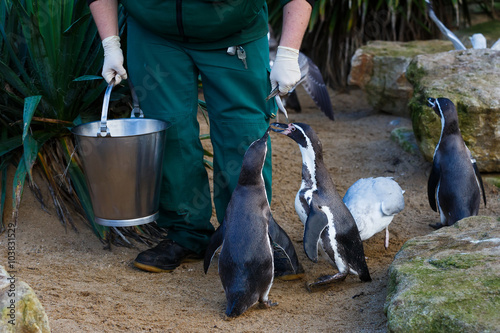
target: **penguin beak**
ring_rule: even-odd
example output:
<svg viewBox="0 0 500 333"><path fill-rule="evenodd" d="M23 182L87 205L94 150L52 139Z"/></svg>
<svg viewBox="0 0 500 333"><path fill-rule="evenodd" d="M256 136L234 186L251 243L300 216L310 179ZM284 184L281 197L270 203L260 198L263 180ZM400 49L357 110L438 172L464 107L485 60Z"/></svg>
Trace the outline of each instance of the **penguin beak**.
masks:
<svg viewBox="0 0 500 333"><path fill-rule="evenodd" d="M291 132L290 127L294 125L290 124L279 123L276 122L270 125L270 129L275 132L280 133L284 135L288 135Z"/></svg>
<svg viewBox="0 0 500 333"><path fill-rule="evenodd" d="M436 104L436 99L434 98L428 98L427 100L427 104L430 108L431 106L433 109Z"/></svg>

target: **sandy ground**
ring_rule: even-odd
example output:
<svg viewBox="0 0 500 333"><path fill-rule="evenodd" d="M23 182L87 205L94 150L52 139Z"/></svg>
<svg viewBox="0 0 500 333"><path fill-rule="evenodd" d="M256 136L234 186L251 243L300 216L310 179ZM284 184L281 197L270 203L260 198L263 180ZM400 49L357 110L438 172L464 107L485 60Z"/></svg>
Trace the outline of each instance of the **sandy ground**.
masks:
<svg viewBox="0 0 500 333"><path fill-rule="evenodd" d="M225 297L217 272L217 262L213 262L207 276L203 272L202 262L183 264L172 273L155 274L143 272L133 267L131 263L139 251L146 249L146 245L138 244L136 248L113 247L108 251L83 222L78 223L79 233L64 229L58 221L53 208L45 213L29 190L25 191L21 206L18 229L16 235L19 277L33 287L45 308L54 332L304 332L324 331L335 332L386 332L386 317L383 310L386 294L389 265L404 242L413 237L427 234L433 231L427 224L438 222L439 216L429 208L426 192L430 164L419 155L410 155L390 140L390 131L396 127L411 126L410 120L372 111L360 90L354 90L349 93L331 92L336 120L331 122L315 107L309 97L300 89L299 95L303 108L302 113L290 112L290 121L308 123L315 129L323 143L326 164L341 196L359 178L378 176L392 176L405 191L405 209L395 217L390 227L391 236L389 250L384 250L382 232L363 243L373 281L365 284L352 274L344 281L316 293L308 293L304 284L322 275L335 273L336 269L322 259L316 264L307 259L302 248L303 227L295 212L293 201L301 180L301 156L296 142L272 132L274 166L273 201L271 207L274 217L289 234L294 242L306 272L304 280L286 282L275 280L270 293L270 299L280 304L269 309L252 308L238 318L228 321L224 319ZM488 208L481 207L480 215L500 216L500 201L497 188L485 183L488 202ZM4 256L0 264L7 264ZM0 242L5 245L5 234Z"/></svg>

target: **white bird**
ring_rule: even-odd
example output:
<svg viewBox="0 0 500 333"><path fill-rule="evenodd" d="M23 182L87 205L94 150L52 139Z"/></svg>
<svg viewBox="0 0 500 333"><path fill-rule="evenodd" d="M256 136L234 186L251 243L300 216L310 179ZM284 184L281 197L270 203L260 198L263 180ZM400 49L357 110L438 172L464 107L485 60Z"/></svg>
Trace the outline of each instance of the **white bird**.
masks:
<svg viewBox="0 0 500 333"><path fill-rule="evenodd" d="M426 0L427 9L430 17L435 23L443 34L452 42L456 50L466 50L466 48L456 35L448 29L445 26L436 16L431 4L430 0ZM482 34L478 33L470 37L471 42L473 49L483 49L487 48L487 44L486 39ZM491 47L492 50L500 50L500 39L498 39Z"/></svg>
<svg viewBox="0 0 500 333"><path fill-rule="evenodd" d="M471 42L473 49L486 49L487 47L487 43L486 39L483 34L477 33L475 34L473 34L473 36L469 38Z"/></svg>
<svg viewBox="0 0 500 333"><path fill-rule="evenodd" d="M388 226L392 221L395 215L403 210L404 204L403 189L390 177L379 177L375 178L365 178L357 180L347 191L343 200L353 216L359 231L362 242L375 234L385 229L386 230L385 245L386 249L389 244L389 237Z"/></svg>

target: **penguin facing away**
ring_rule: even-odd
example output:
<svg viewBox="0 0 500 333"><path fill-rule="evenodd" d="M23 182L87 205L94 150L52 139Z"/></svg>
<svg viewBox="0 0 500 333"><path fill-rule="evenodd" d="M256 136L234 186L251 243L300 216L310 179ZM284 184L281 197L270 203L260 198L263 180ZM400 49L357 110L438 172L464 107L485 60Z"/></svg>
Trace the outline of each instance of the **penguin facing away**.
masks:
<svg viewBox="0 0 500 333"><path fill-rule="evenodd" d="M332 265L336 265L339 272L334 275L326 275L307 285L309 292L317 287L322 286L338 281L344 280L349 273L358 275L361 281L372 281L365 260L363 245L356 224L353 217L339 195L323 161L322 148L321 142L315 132L309 125L301 123L284 124L280 123L272 123L272 130L289 137L298 143L303 159L301 186L295 198L295 207L300 219L305 225L303 242L306 255L315 263L318 259L318 243L323 254Z"/></svg>
<svg viewBox="0 0 500 333"><path fill-rule="evenodd" d="M221 247L218 264L219 274L225 293L227 302L226 315L230 317L235 317L240 315L258 302L267 307L276 305L267 298L272 285L274 276L273 247L278 245L290 260L290 264L297 273L299 269L299 262L291 241L288 236L275 221L272 216L267 198L262 171L267 151L267 142L270 130L268 128L263 137L253 142L247 150L244 156L238 183L229 202L223 222L212 236L204 257L204 270L206 274L216 250Z"/></svg>
<svg viewBox="0 0 500 333"><path fill-rule="evenodd" d="M435 211L439 210L441 222L436 224L430 224L432 228L438 229L444 226L449 226L466 217L478 215L482 191L484 203L486 207L486 199L481 176L471 153L464 142L459 128L457 112L453 103L448 98L428 98L428 104L441 119L441 136L434 152L432 169L428 181L428 198L431 208Z"/></svg>
<svg viewBox="0 0 500 333"><path fill-rule="evenodd" d="M395 215L403 210L405 205L403 194L404 192L398 184L390 177L377 177L375 178L362 178L355 182L347 191L344 196L343 200L346 205L353 216L359 231L360 235L362 241L369 239L375 234L385 229L385 240L384 245L387 250L389 243L389 234L388 227Z"/></svg>

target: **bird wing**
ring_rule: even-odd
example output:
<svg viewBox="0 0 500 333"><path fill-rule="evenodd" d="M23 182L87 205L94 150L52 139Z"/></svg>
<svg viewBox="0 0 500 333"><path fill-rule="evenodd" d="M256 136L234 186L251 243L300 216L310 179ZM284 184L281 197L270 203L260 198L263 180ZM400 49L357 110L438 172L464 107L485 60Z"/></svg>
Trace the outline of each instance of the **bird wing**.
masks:
<svg viewBox="0 0 500 333"><path fill-rule="evenodd" d="M302 79L301 83L305 90L324 114L330 119L334 121L334 114L330 98L325 84L323 78L319 69L309 57L302 53L299 53L299 63Z"/></svg>
<svg viewBox="0 0 500 333"><path fill-rule="evenodd" d="M481 175L477 166L476 160L473 158L472 154L468 148L466 145L466 147L467 151L473 167L478 184L480 187L482 193L485 206L486 208L486 199L485 192L483 184Z"/></svg>
<svg viewBox="0 0 500 333"><path fill-rule="evenodd" d="M219 226L219 227L214 233L211 237L210 241L205 253L204 262L204 270L205 274L206 274L210 265L211 261L213 257L217 251L222 245L223 244L224 236L223 224Z"/></svg>
<svg viewBox="0 0 500 333"><path fill-rule="evenodd" d="M440 172L438 164L434 158L432 169L428 180L428 197L429 203L431 207L434 211L437 211L436 198L436 189L439 182L440 176Z"/></svg>
<svg viewBox="0 0 500 333"><path fill-rule="evenodd" d="M500 50L500 39L498 39L491 47L492 50Z"/></svg>
<svg viewBox="0 0 500 333"><path fill-rule="evenodd" d="M456 35L454 34L448 29L446 27L436 16L431 4L430 0L426 0L426 3L428 11L430 17L435 23L443 34L452 42L456 50L466 50L466 48Z"/></svg>
<svg viewBox="0 0 500 333"><path fill-rule="evenodd" d="M306 220L304 233L303 242L305 252L309 259L314 262L317 262L318 258L318 244L321 234L328 224L328 219L325 213L321 211L320 207L316 204L312 203L310 207L310 211L307 220Z"/></svg>
<svg viewBox="0 0 500 333"><path fill-rule="evenodd" d="M289 237L286 233L277 223L272 216L270 216L268 229L269 235L272 241L282 248L288 257L289 260L293 267L295 272L297 272L299 267L299 261L295 250L292 242Z"/></svg>

